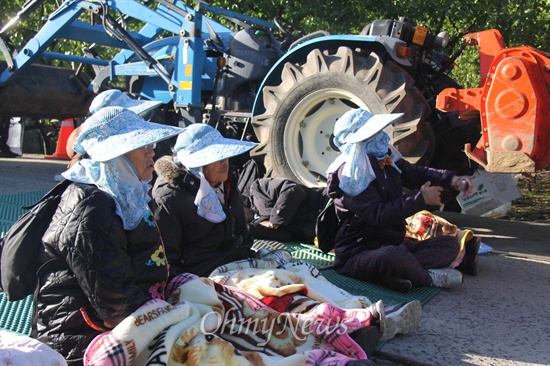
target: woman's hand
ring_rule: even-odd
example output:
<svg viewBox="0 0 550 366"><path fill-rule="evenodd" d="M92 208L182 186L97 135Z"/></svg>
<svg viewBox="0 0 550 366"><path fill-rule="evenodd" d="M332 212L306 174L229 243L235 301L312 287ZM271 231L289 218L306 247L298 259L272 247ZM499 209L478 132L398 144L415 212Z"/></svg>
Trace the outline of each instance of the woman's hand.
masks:
<svg viewBox="0 0 550 366"><path fill-rule="evenodd" d="M275 225L270 222L271 221L266 220L261 222L260 221L260 225L271 229L276 230L278 229L279 225Z"/></svg>
<svg viewBox="0 0 550 366"><path fill-rule="evenodd" d="M271 229L272 227L271 221L270 223L268 220L264 220L266 221L259 222L261 223L259 224L263 226Z"/></svg>
<svg viewBox="0 0 550 366"><path fill-rule="evenodd" d="M423 196L426 205L433 206L442 206L441 197L441 193L443 190L443 188L439 186L431 186L431 182L429 181L422 185L420 189Z"/></svg>
<svg viewBox="0 0 550 366"><path fill-rule="evenodd" d="M465 198L471 195L474 187L471 178L468 176L454 176L452 179L452 184L451 184L454 189L463 193Z"/></svg>

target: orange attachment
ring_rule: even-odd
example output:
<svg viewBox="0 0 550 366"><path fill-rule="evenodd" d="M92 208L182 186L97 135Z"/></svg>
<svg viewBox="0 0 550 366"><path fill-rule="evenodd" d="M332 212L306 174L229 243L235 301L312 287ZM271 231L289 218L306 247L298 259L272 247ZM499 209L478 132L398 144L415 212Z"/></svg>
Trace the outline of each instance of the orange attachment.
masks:
<svg viewBox="0 0 550 366"><path fill-rule="evenodd" d="M472 151L468 143L465 148L466 154L491 172L505 172L509 173L532 172L543 169L550 164L550 104L549 100L550 82L550 58L547 54L528 46L504 48L500 34L496 29L475 34L479 48L482 80L482 87L471 89L445 89L438 95L436 106L441 111L459 111L459 115L476 110L480 112L482 136Z"/></svg>
<svg viewBox="0 0 550 366"><path fill-rule="evenodd" d="M56 151L51 155L47 155L43 158L50 159L71 160L67 153L66 144L67 146L67 141L74 129L74 119L66 119L61 122L61 125L59 135L56 147Z"/></svg>

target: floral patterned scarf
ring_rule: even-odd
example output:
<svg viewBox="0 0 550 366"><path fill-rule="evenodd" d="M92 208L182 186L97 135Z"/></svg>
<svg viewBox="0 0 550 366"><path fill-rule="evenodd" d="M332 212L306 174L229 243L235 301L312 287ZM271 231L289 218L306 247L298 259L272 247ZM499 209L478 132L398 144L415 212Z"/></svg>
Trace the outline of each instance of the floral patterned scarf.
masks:
<svg viewBox="0 0 550 366"><path fill-rule="evenodd" d="M100 163L90 159L83 159L61 175L67 179L78 183L93 184L113 198L116 205L116 214L122 218L125 230L131 230L137 227L141 220L150 216L150 211L147 203L152 199L148 194L150 187L149 182L140 180L135 168L128 158L123 155L109 161Z"/></svg>

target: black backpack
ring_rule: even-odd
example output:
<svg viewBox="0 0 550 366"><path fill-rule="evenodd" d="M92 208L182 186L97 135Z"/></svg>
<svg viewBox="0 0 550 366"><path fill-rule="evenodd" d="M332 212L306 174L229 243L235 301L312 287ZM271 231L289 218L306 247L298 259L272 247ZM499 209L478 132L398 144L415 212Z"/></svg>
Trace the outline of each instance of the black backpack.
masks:
<svg viewBox="0 0 550 366"><path fill-rule="evenodd" d="M315 231L317 236L318 248L322 250L326 254L334 249L336 235L339 228L339 221L337 216L333 199L329 199L324 209L319 214L316 221Z"/></svg>
<svg viewBox="0 0 550 366"><path fill-rule="evenodd" d="M57 185L34 204L21 207L30 210L18 218L0 242L0 273L1 283L0 290L4 291L9 301L15 301L23 299L34 291L37 284L37 278L36 274L44 259L42 238L49 226L59 204L61 196L65 190L72 182L67 179Z"/></svg>

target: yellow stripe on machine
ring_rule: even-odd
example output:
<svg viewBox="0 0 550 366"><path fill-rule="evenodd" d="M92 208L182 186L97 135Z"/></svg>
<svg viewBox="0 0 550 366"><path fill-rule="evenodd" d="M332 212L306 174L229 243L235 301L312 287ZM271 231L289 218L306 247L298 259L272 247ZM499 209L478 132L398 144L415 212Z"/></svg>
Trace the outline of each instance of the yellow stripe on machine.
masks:
<svg viewBox="0 0 550 366"><path fill-rule="evenodd" d="M179 89L182 90L191 90L192 88L192 82L190 81L181 81L179 84Z"/></svg>

